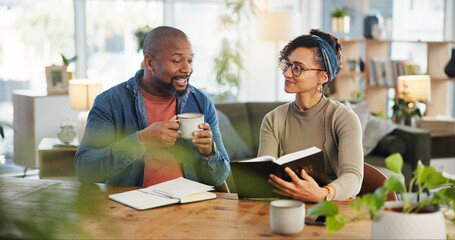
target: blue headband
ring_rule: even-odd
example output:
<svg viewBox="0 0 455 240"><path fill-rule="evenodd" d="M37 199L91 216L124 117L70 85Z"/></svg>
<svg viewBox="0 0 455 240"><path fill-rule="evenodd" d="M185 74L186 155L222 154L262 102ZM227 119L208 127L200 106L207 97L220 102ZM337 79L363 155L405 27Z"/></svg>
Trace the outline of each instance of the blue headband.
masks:
<svg viewBox="0 0 455 240"><path fill-rule="evenodd" d="M336 75L338 71L338 61L337 56L333 48L329 45L327 41L326 41L320 37L315 35L312 35L313 38L318 41L318 42L320 46L323 57L325 68L327 72L329 79L329 81L333 79Z"/></svg>

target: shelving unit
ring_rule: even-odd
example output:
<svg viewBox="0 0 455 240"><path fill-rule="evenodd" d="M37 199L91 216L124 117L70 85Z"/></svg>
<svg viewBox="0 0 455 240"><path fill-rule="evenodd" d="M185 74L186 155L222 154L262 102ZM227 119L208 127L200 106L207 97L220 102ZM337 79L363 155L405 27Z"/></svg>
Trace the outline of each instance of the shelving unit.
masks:
<svg viewBox="0 0 455 240"><path fill-rule="evenodd" d="M364 80L365 73L360 71L360 69L350 70L349 64L346 60L353 59L359 59L360 55L360 44L362 40L353 40L349 41L343 41L342 44L344 59L342 69L337 76L335 80L335 93L331 96L338 99L350 99L355 98L356 92L364 92L364 89L359 89L359 85L361 85L359 82Z"/></svg>
<svg viewBox="0 0 455 240"><path fill-rule="evenodd" d="M431 78L431 100L428 105L426 115L433 116L438 114L447 115L448 113L447 105L448 101L448 94L447 90L449 81L455 81L455 78L448 78L444 72L444 68L450 58L451 47L455 42L453 41L414 41L392 40L355 39L353 40L342 40L341 43L343 50L344 60L342 69L335 79L335 92L332 96L339 99L352 99L355 92L359 91L364 94L364 101L370 102L371 110L372 113L382 113L387 114L387 95L389 87L371 86L369 76L369 61L374 57L390 57L392 43L400 42L425 44L427 48L427 73ZM361 56L365 59L363 72L354 71L350 71L348 60L354 59L358 60Z"/></svg>
<svg viewBox="0 0 455 240"><path fill-rule="evenodd" d="M447 94L448 84L449 81L454 81L454 78L448 78L444 71L444 68L450 59L450 45L455 42L427 42L428 51L428 68L427 70L432 79L431 84L431 96L432 98L428 108L428 115L433 116L439 114L445 115L449 113L447 113L448 92Z"/></svg>

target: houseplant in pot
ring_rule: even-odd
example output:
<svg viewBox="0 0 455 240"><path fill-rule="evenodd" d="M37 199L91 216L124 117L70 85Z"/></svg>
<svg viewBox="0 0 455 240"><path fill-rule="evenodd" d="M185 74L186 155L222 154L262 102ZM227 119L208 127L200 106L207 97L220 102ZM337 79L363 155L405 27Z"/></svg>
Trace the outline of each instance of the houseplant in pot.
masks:
<svg viewBox="0 0 455 240"><path fill-rule="evenodd" d="M138 44L137 52L139 53L141 52L143 48L143 45L146 35L154 28L147 25L142 27L141 27L136 30L134 34L137 40L137 46Z"/></svg>
<svg viewBox="0 0 455 240"><path fill-rule="evenodd" d="M331 14L332 20L332 31L335 32L349 33L350 29L350 17L347 11L340 7L335 7L337 8L334 8Z"/></svg>
<svg viewBox="0 0 455 240"><path fill-rule="evenodd" d="M137 49L137 53L139 53L141 52L143 48L143 44L147 34L154 28L147 25L137 29L134 34L136 38L138 47ZM141 68L144 68L144 63L145 62L141 61Z"/></svg>
<svg viewBox="0 0 455 240"><path fill-rule="evenodd" d="M75 56L71 58L67 58L65 55L61 54L60 55L61 57L64 65L67 70L69 64L73 62L76 62L78 58L79 57ZM73 73L67 71L69 81L71 79L73 79Z"/></svg>
<svg viewBox="0 0 455 240"><path fill-rule="evenodd" d="M394 104L392 107L393 112L392 117L395 123L411 126L416 125L414 124L413 123L413 119L422 117L422 115L420 109L415 102L411 102L401 98L397 98L394 100Z"/></svg>
<svg viewBox="0 0 455 240"><path fill-rule="evenodd" d="M319 203L308 209L307 213L309 217L322 215L326 216L327 225L327 229L330 235L341 229L349 221L353 221L361 219L369 219L373 220L372 229L372 238L392 238L396 239L403 238L411 238L409 239L421 238L425 239L432 238L446 238L445 218L455 224L455 218L453 214L455 195L455 180L447 177L443 173L436 171L434 167L425 166L419 161L408 189L404 183L404 178L401 172L403 160L400 154L396 153L386 158L386 166L398 175L387 179L382 187L377 189L374 193L369 193L357 198L350 206L359 214L350 219L343 215L339 214L337 205L332 202L324 201ZM394 192L402 196L402 201L388 202L387 199L388 192ZM425 190L432 192L429 197L423 197ZM414 194L411 189L418 189Z"/></svg>

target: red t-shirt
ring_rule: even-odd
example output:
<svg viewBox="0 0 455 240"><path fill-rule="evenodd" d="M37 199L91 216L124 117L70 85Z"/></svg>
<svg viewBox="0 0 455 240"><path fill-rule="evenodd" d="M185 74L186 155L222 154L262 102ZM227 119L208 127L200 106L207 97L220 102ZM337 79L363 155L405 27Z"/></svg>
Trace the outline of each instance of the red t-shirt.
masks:
<svg viewBox="0 0 455 240"><path fill-rule="evenodd" d="M178 148L176 145L172 147L167 147L151 148L147 157L144 173L143 187L147 187L153 185L183 176L180 164ZM149 125L155 122L170 120L176 113L176 96L162 97L155 96L145 92L141 87L140 89L145 105Z"/></svg>

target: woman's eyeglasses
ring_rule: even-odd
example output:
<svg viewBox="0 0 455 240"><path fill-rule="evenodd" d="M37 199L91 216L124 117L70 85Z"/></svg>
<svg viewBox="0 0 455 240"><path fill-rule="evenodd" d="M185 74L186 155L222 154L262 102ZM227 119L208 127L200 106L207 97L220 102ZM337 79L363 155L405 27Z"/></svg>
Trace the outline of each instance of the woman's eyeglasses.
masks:
<svg viewBox="0 0 455 240"><path fill-rule="evenodd" d="M279 66L283 72L284 74L291 66L291 71L294 77L298 77L301 75L302 71L326 71L325 69L321 69L311 68L305 67L287 62L286 59L282 59L280 62Z"/></svg>

